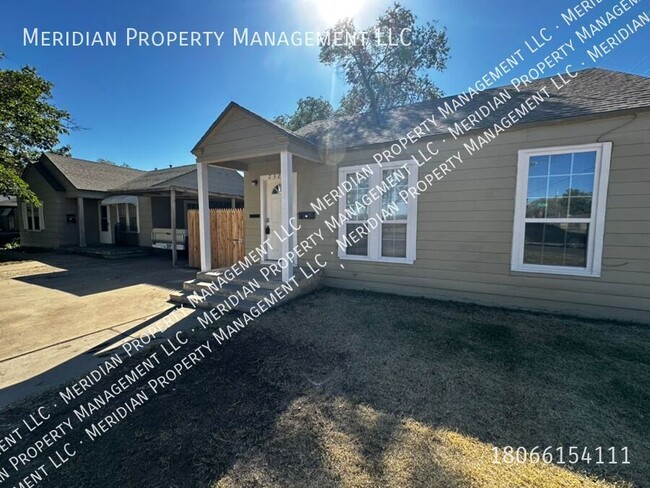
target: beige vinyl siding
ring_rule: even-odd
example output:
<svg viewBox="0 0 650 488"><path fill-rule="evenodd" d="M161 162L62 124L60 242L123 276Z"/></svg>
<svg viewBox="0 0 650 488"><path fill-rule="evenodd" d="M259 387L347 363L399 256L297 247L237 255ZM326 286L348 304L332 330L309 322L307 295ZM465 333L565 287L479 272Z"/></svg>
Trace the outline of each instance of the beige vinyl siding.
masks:
<svg viewBox="0 0 650 488"><path fill-rule="evenodd" d="M60 239L59 246L79 246L79 216L77 200L76 198L66 198L63 203L61 213L56 216L59 224L60 234ZM75 223L68 223L66 215L71 214L75 216Z"/></svg>
<svg viewBox="0 0 650 488"><path fill-rule="evenodd" d="M90 246L99 244L99 204L100 200L92 199L84 199L85 228L86 238L86 243Z"/></svg>
<svg viewBox="0 0 650 488"><path fill-rule="evenodd" d="M635 120L630 116L521 129L503 134L472 157L464 157L464 164L419 196L418 204L417 257L414 265L356 262L333 258L334 264L325 270L325 284L336 286L456 300L464 300L498 306L509 306L601 317L650 321L650 118L645 113ZM588 278L510 272L510 268L518 150L522 149L593 143L606 133L626 123L630 124L604 136L600 141L614 141L606 215L602 277ZM442 150L435 159L438 165L461 147L467 138L453 141L451 137L435 146ZM365 150L347 154L343 166L372 162L373 151ZM420 176L431 170L435 165L428 164L420 168Z"/></svg>
<svg viewBox="0 0 650 488"><path fill-rule="evenodd" d="M224 158L233 159L256 156L282 150L287 144L278 140L279 133L267 124L239 110L233 110L222 121L218 130L213 132L202 144L202 150L199 160L220 160Z"/></svg>
<svg viewBox="0 0 650 488"><path fill-rule="evenodd" d="M151 232L153 227L152 216L152 201L151 197L146 197L140 196L138 199L138 210L139 228L138 245L142 247L151 247L152 243L151 238Z"/></svg>
<svg viewBox="0 0 650 488"><path fill-rule="evenodd" d="M71 245L78 244L78 231L77 224L67 224L66 219L66 214L77 214L76 201L66 198L65 193L54 190L38 171L31 166L26 173L25 178L31 189L43 203L43 211L44 229L40 231L26 231L26 224L23 220L23 202L19 201L17 211L20 231L21 245L31 247L55 248L64 245ZM76 240L72 241L72 236L76 236Z"/></svg>
<svg viewBox="0 0 650 488"><path fill-rule="evenodd" d="M650 114L646 114L630 115L526 127L504 133L470 158L464 153L463 144L470 139L439 138L436 143L441 152L430 162L419 169L420 178L459 150L463 150L464 163L418 197L416 259L414 265L342 260L337 257L336 236L325 230L324 221L339 213L338 202L313 220L300 220L299 241L321 228L327 241L308 253L307 260L319 252L328 263L323 276L326 285L462 301L605 318L650 322ZM511 264L518 151L524 149L586 144L612 140L613 146L606 212L601 278L511 272ZM297 173L298 211L312 211L311 204L338 185L338 167L373 163L373 154L387 145L346 151L340 164L316 164L294 156L293 171ZM261 175L280 173L279 154L249 162L244 184L246 216L260 213L260 185L252 186L252 180L261 181ZM226 124L223 128L230 141L247 148L251 141L242 133L247 124L241 119L234 125ZM246 247L249 251L260 244L260 219L246 217ZM425 145L415 145L412 151L425 150ZM397 159L408 160L411 154L403 154Z"/></svg>

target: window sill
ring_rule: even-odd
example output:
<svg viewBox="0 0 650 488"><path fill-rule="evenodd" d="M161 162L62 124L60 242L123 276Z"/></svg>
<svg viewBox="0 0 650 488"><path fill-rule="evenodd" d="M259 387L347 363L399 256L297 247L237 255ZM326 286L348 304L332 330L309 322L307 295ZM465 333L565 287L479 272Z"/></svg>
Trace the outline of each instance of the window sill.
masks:
<svg viewBox="0 0 650 488"><path fill-rule="evenodd" d="M414 259L402 258L394 258L384 257L376 259L365 256L361 256L338 254L339 259L353 261L359 261L373 263L404 264L412 265L414 263Z"/></svg>
<svg viewBox="0 0 650 488"><path fill-rule="evenodd" d="M30 229L25 229L26 233L27 232L39 233L43 231L43 229L34 230Z"/></svg>
<svg viewBox="0 0 650 488"><path fill-rule="evenodd" d="M595 271L583 268L577 268L553 266L531 265L520 265L511 267L511 272L526 274L545 274L565 276L571 276L595 278L600 278L601 274Z"/></svg>

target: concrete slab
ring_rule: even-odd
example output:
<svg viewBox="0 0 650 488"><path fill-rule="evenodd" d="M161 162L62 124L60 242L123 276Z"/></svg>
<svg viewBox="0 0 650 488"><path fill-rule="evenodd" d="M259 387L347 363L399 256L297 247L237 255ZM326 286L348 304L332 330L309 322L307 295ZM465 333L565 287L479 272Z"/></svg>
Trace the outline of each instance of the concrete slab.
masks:
<svg viewBox="0 0 650 488"><path fill-rule="evenodd" d="M120 261L100 260L84 256L43 253L34 255L35 260L0 264L0 407L46 388L50 388L76 377L98 364L107 350L143 333L154 324L164 328L181 320L190 310L174 315L173 320L164 319L174 307L167 302L170 291L182 289L182 283L195 275L196 271L188 268L172 268L166 256L152 256Z"/></svg>

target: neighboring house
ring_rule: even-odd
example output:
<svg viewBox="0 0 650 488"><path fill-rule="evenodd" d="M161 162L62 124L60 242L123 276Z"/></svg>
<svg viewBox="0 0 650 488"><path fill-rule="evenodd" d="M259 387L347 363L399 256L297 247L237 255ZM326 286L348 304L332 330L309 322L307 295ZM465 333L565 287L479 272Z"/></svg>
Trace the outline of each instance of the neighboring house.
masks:
<svg viewBox="0 0 650 488"><path fill-rule="evenodd" d="M18 227L18 223L16 215L17 203L16 197L12 196L0 196L0 245L3 245L19 236Z"/></svg>
<svg viewBox="0 0 650 488"><path fill-rule="evenodd" d="M393 109L383 113L379 123L368 115L338 118L311 124L292 133L231 102L193 149L199 168L199 180L206 180L208 167L217 166L245 171L246 250L253 250L270 236L265 258L275 260L320 228L325 239L292 265L320 259L329 261L321 277L326 285L599 317L648 321L650 316L650 78L598 69L587 69L558 91L550 79L538 80L518 92L510 86L495 116L481 117L480 109L503 93L503 88L488 89L456 106L457 112L445 120L439 107L451 106L453 97ZM478 137L487 138L486 132L545 85L552 96L491 142L477 151ZM437 125L429 124L430 133L412 143L400 144L434 114ZM375 199L371 193L387 179L399 180L396 188ZM210 268L209 232L203 232L202 270ZM301 226L296 239L281 239L281 228L290 229L292 216ZM401 151L400 155L379 167L375 162L376 154ZM448 129L473 114L456 141ZM199 194L201 224L206 222L207 195ZM388 219L370 219L391 205L398 210ZM343 222L338 233L327 229L334 219ZM284 267L283 279L291 277L292 266ZM347 181L352 191L336 192ZM464 162L453 159L447 160L458 153ZM419 188L418 198L408 188ZM406 190L406 202L398 195Z"/></svg>
<svg viewBox="0 0 650 488"><path fill-rule="evenodd" d="M26 168L23 177L43 204L39 208L19 201L21 211L20 228L21 244L30 247L56 248L66 246L81 246L110 245L151 247L155 242L155 230L171 229L172 195L176 212L177 229L185 229L186 209L197 207L197 177L195 164L159 170L144 171L103 163L87 161L53 154L43 154L39 160ZM242 206L243 178L235 171L213 168L209 176L209 197L211 208Z"/></svg>

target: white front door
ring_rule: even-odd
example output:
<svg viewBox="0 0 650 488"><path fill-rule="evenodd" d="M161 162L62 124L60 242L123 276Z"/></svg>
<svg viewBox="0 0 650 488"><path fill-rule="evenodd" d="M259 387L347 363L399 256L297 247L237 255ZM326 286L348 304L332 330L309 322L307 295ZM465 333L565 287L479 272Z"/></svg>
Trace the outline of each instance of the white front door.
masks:
<svg viewBox="0 0 650 488"><path fill-rule="evenodd" d="M262 189L265 201L263 216L264 219L262 223L264 238L269 240L269 244L266 257L269 260L278 260L282 255L282 239L286 239L286 233L282 226L282 210L281 206L282 196L282 191L281 182L279 177L273 177L263 180L264 184ZM292 216L296 218L296 202L297 198L296 175L294 172L292 179L293 187ZM290 232L290 229L285 230Z"/></svg>
<svg viewBox="0 0 650 488"><path fill-rule="evenodd" d="M108 205L99 205L99 224L100 242L104 244L112 244L112 237L110 215L110 210Z"/></svg>
<svg viewBox="0 0 650 488"><path fill-rule="evenodd" d="M280 237L282 212L281 209L281 190L280 178L276 179L270 179L266 181L266 225L265 232L269 241L269 246L267 250L267 259L276 260L281 257L281 244Z"/></svg>

